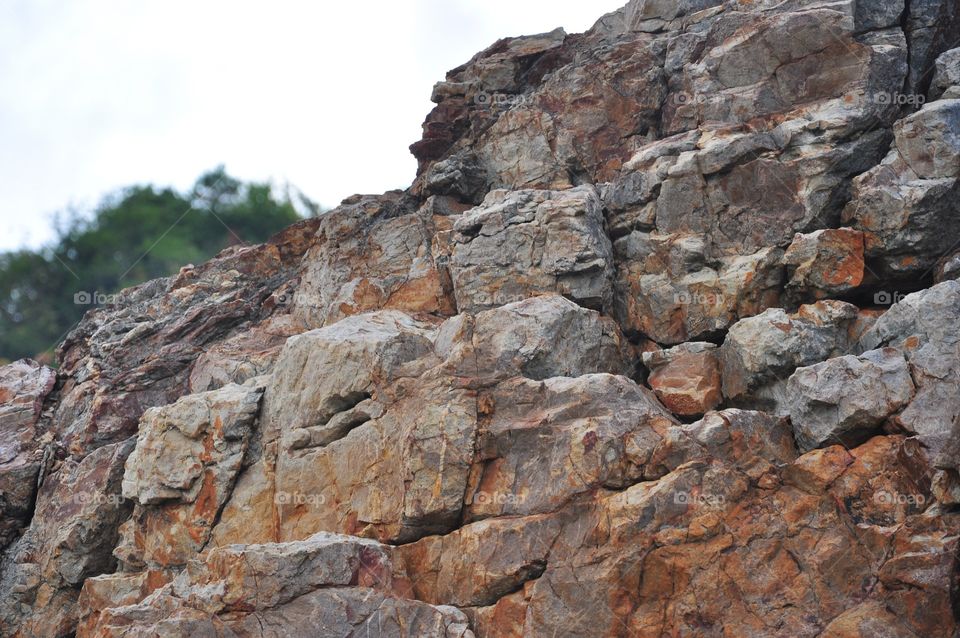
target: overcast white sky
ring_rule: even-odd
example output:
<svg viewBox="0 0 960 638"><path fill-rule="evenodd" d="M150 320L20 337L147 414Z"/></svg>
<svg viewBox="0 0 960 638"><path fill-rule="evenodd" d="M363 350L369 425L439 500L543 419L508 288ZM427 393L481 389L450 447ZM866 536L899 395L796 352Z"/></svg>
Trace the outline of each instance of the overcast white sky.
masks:
<svg viewBox="0 0 960 638"><path fill-rule="evenodd" d="M52 213L70 206L87 211L112 189L139 182L187 188L202 172L222 163L238 178L292 183L326 207L356 192L373 193L409 185L417 166L406 148L420 137L420 126L430 107L431 86L447 72L502 36L538 33L562 26L572 33L587 30L598 17L627 3L623 0L382 0L359 2L270 0L2 0L0 10L0 250L49 241Z"/></svg>

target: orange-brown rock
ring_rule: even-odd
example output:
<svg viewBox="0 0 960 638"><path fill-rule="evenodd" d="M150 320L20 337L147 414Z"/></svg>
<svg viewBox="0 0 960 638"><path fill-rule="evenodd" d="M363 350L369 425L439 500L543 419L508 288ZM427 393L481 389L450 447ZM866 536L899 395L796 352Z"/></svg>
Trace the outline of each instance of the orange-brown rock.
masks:
<svg viewBox="0 0 960 638"><path fill-rule="evenodd" d="M960 599L960 283L953 278L958 183L956 53L945 53L960 28L960 11L953 0L631 0L583 34L549 33L501 40L447 75L414 151L420 167L409 190L349 198L333 210L289 228L261 246L234 246L209 262L120 293L115 305L90 312L60 347L56 372L25 361L0 368L0 635L11 638L156 636L572 637L956 637Z"/></svg>
<svg viewBox="0 0 960 638"><path fill-rule="evenodd" d="M844 228L822 230L806 235L798 234L784 255L784 260L790 271L787 289L800 297L808 295L816 299L822 299L844 294L860 286L865 276L863 232Z"/></svg>
<svg viewBox="0 0 960 638"><path fill-rule="evenodd" d="M644 363L651 370L648 382L662 403L674 414L682 417L699 416L717 407L723 401L720 367L715 344L697 343L688 343L662 352L644 354Z"/></svg>

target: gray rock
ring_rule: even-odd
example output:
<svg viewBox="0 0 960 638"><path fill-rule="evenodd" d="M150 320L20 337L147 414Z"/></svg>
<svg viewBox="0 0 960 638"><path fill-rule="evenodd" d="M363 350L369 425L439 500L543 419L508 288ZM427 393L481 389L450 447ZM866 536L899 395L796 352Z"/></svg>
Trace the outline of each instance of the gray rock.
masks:
<svg viewBox="0 0 960 638"><path fill-rule="evenodd" d="M788 292L801 298L805 296L821 299L848 293L858 287L863 282L865 273L864 254L864 237L862 232L842 228L822 230L806 235L798 234L784 255L784 263L788 265L789 279L787 286Z"/></svg>
<svg viewBox="0 0 960 638"><path fill-rule="evenodd" d="M913 397L915 390L907 363L902 353L892 348L869 351L858 357L851 355L832 359L813 366L799 368L789 379L787 385L787 407L800 449L805 451L831 444L842 443L852 446L861 442L888 418L908 404Z"/></svg>
<svg viewBox="0 0 960 638"><path fill-rule="evenodd" d="M515 376L538 381L560 376L578 377L597 372L623 373L631 367L625 344L613 322L564 298L550 294L471 315L460 315L437 326L418 322L396 311L384 311L353 317L291 339L281 355L264 400L264 464L255 476L275 474L275 481L251 480L249 490L244 481L232 507L256 509L256 503L275 502L271 517L247 532L258 539L275 532L279 540L296 540L320 529L367 535L392 542L413 540L427 534L447 532L462 516L466 489L477 466L477 434L496 395L507 405L520 400L525 383L509 385ZM609 469L596 469L598 476L618 474L613 459ZM578 383L569 388L571 397L580 396ZM617 390L610 387L603 391L615 397Z"/></svg>
<svg viewBox="0 0 960 638"><path fill-rule="evenodd" d="M117 541L120 523L129 517L133 503L123 498L121 491L124 463L134 447L134 438L124 442L101 447L79 462L69 459L47 478L38 494L36 508L30 527L6 554L0 577L0 635L63 636L75 631L77 624L77 600L80 587L86 578L113 571L116 563L111 553Z"/></svg>
<svg viewBox="0 0 960 638"><path fill-rule="evenodd" d="M229 385L219 390L187 396L168 406L147 410L142 418L136 448L127 460L123 483L123 496L144 505L154 505L169 501L192 504L202 490L212 490L216 493L227 492L240 466L259 406L262 389L246 389L236 385ZM204 485L208 478L213 481L211 485Z"/></svg>
<svg viewBox="0 0 960 638"><path fill-rule="evenodd" d="M471 152L461 152L442 161L433 164L425 174L423 191L425 195L445 195L454 197L459 201L476 205L481 203L489 187L490 180L486 175L486 171L475 154Z"/></svg>
<svg viewBox="0 0 960 638"><path fill-rule="evenodd" d="M218 390L184 397L171 405L146 411L141 422L135 450L127 460L122 486L124 497L137 503L132 519L123 525L121 543L115 554L126 564L139 567L166 568L184 565L205 547L212 529L231 494L252 437L263 387L243 387L232 384Z"/></svg>
<svg viewBox="0 0 960 638"><path fill-rule="evenodd" d="M390 548L368 540L322 533L299 542L252 545L233 545L211 551L203 561L193 562L179 577L138 604L102 609L91 620L91 632L99 636L191 636L226 631L231 635L286 636L303 637L314 636L319 627L328 635L363 635L397 638L435 637L440 638L473 638L465 616L457 609L429 605L397 596L406 590L393 584L394 570Z"/></svg>
<svg viewBox="0 0 960 638"><path fill-rule="evenodd" d="M596 374L569 378L552 378L539 382L526 379L515 379L500 384L487 395L483 426L477 439L478 454L473 466L479 479L467 489L465 515L467 520L553 512L570 500L600 486L619 490L655 473L648 463L663 430L677 423L650 391L621 376Z"/></svg>
<svg viewBox="0 0 960 638"><path fill-rule="evenodd" d="M782 399L782 387L797 367L808 366L844 354L852 349L850 330L857 317L857 308L850 304L834 301L824 301L801 307L797 314L789 315L782 309L771 309L759 315L741 320L731 328L719 352L721 360L724 396L731 401L771 406L775 407Z"/></svg>
<svg viewBox="0 0 960 638"><path fill-rule="evenodd" d="M958 177L960 173L960 100L939 100L926 105L919 112L898 121L894 127L896 149L912 171L911 179L933 180Z"/></svg>
<svg viewBox="0 0 960 638"><path fill-rule="evenodd" d="M644 335L660 344L673 345L689 340L713 338L743 317L751 316L779 304L783 272L781 261L782 252L769 247L750 255L710 259L706 236L689 234L667 235L635 231L615 242L614 250L617 267L615 279L615 315L627 331Z"/></svg>
<svg viewBox="0 0 960 638"><path fill-rule="evenodd" d="M905 7L903 0L854 0L856 31L866 31L898 26Z"/></svg>
<svg viewBox="0 0 960 638"><path fill-rule="evenodd" d="M608 310L612 301L612 258L610 242L604 231L601 199L593 187L579 187L566 191L494 191L488 195L481 206L464 214L454 225L455 233L450 269L458 308L463 312L473 312L508 303L546 292L557 292L587 307Z"/></svg>
<svg viewBox="0 0 960 638"><path fill-rule="evenodd" d="M301 279L292 296L293 315L307 328L318 328L352 315L383 309L391 309L445 315L455 314L440 258L437 223L448 224L447 220L414 213L400 192L391 192L380 196L355 196L320 217L315 242L303 259Z"/></svg>
<svg viewBox="0 0 960 638"><path fill-rule="evenodd" d="M955 48L945 52L937 59L928 97L931 100L936 100L942 97L948 97L943 94L953 87L960 87L960 48ZM960 95L954 95L950 97L960 97Z"/></svg>
<svg viewBox="0 0 960 638"><path fill-rule="evenodd" d="M960 461L943 452L953 444L955 418L960 412L960 281L951 280L908 296L890 308L860 340L861 348L869 349L887 346L899 349L907 356L917 388L916 397L897 419L905 429L916 434L927 449L932 460L941 467L960 468Z"/></svg>
<svg viewBox="0 0 960 638"><path fill-rule="evenodd" d="M960 100L938 100L898 122L894 128L896 142L883 163L853 180L853 198L843 212L844 222L864 231L866 238L866 260L878 276L894 280L917 278L929 274L946 252L954 248L955 238L960 231L960 218L957 214L956 202L960 194L960 110Z"/></svg>
<svg viewBox="0 0 960 638"><path fill-rule="evenodd" d="M350 317L325 328L304 333L289 339L280 355L277 368L266 392L264 403L264 428L266 440L273 441L282 430L290 437L290 444L298 448L324 446L346 435L352 427L358 426L382 410L375 399L401 377L411 373L403 371L406 365L414 375L418 369L414 362L433 352L434 328L398 311L383 311L376 313Z"/></svg>
<svg viewBox="0 0 960 638"><path fill-rule="evenodd" d="M731 409L711 412L695 423L670 427L653 453L650 463L651 467L672 471L692 461L704 461L714 458L722 458L744 469L755 481L764 474L793 462L798 456L789 420L761 412Z"/></svg>
<svg viewBox="0 0 960 638"><path fill-rule="evenodd" d="M905 16L904 31L910 40L910 69L907 85L910 91L916 93L923 90L933 73L936 61L941 53L957 45L956 36L960 27L960 9L955 2L938 0L910 0L908 12Z"/></svg>

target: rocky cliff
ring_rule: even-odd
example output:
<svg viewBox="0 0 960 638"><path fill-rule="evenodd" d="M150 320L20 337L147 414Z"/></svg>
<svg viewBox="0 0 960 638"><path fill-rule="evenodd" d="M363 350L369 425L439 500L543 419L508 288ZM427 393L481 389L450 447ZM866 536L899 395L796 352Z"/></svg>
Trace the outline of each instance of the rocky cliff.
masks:
<svg viewBox="0 0 960 638"><path fill-rule="evenodd" d="M633 0L583 34L550 33L501 40L437 83L422 140L411 146L420 168L409 190L349 198L333 211L290 228L264 245L229 249L210 262L123 292L115 305L91 311L60 347L58 371L24 360L0 369L0 635L17 637L210 636L608 637L949 637L958 635L960 601L960 4L957 0Z"/></svg>

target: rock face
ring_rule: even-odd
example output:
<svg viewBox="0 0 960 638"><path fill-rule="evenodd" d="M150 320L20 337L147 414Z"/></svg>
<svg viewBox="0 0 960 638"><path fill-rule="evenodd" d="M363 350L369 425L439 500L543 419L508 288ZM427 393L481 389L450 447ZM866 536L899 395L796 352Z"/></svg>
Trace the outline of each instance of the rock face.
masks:
<svg viewBox="0 0 960 638"><path fill-rule="evenodd" d="M450 269L458 308L463 312L476 311L520 300L541 292L558 292L586 306L602 310L611 308L612 259L610 241L603 229L602 203L593 187L579 187L564 191L492 191L482 205L467 212L455 222Z"/></svg>
<svg viewBox="0 0 960 638"><path fill-rule="evenodd" d="M41 473L49 460L49 455L44 446L50 440L44 440L43 431L38 426L42 414L44 399L54 387L56 380L55 372L29 360L22 360L0 369L0 470L0 550L10 544L29 521L37 487L42 481Z"/></svg>
<svg viewBox="0 0 960 638"><path fill-rule="evenodd" d="M722 401L722 386L719 360L716 354L715 344L690 342L658 353L644 353L643 360L645 364L651 371L648 381L662 403L676 415L686 417L702 415L718 406Z"/></svg>
<svg viewBox="0 0 960 638"><path fill-rule="evenodd" d="M832 442L852 442L864 438L886 419L908 404L914 393L914 387L906 360L901 353L893 349L871 351L859 357L850 355L833 359L813 366L798 369L790 378L787 385L788 404L787 408L801 448L807 450L823 446Z"/></svg>
<svg viewBox="0 0 960 638"><path fill-rule="evenodd" d="M927 104L919 111L897 122L894 128L894 143L884 162L854 180L854 197L844 212L844 220L865 232L866 258L880 276L904 280L928 274L940 258L955 248L955 238L960 231L956 204L960 189L960 99L942 99Z"/></svg>
<svg viewBox="0 0 960 638"><path fill-rule="evenodd" d="M863 233L849 229L827 229L804 235L797 235L784 255L784 260L790 268L791 274L787 286L789 291L800 297L808 295L821 299L848 293L863 283L865 273Z"/></svg>
<svg viewBox="0 0 960 638"><path fill-rule="evenodd" d="M194 636L587 637L605 636L954 637L960 632L960 251L960 69L960 7L955 0L837 1L632 0L581 35L558 31L497 41L437 84L422 139L411 147L420 167L409 190L349 197L336 209L287 229L262 246L232 247L207 263L120 293L116 305L90 312L60 347L56 371L25 360L0 368L0 637Z"/></svg>
<svg viewBox="0 0 960 638"><path fill-rule="evenodd" d="M135 503L133 517L124 524L117 557L131 567L160 569L184 565L205 547L217 518L230 495L249 444L262 390L231 385L215 391L187 396L168 406L146 410L141 422L135 450L127 460L122 486L122 496Z"/></svg>
<svg viewBox="0 0 960 638"><path fill-rule="evenodd" d="M835 301L825 301L801 307L797 313L791 315L780 309L773 309L740 321L730 329L719 352L722 364L724 397L734 402L777 404L781 396L780 388L797 367L811 365L845 353L853 347L852 334L857 316L857 308L851 304Z"/></svg>
<svg viewBox="0 0 960 638"><path fill-rule="evenodd" d="M140 604L125 605L101 611L91 604L99 600L96 593L86 591L83 632L99 636L212 635L305 636L320 628L328 635L363 635L404 638L426 637L447 638L474 638L463 613L453 607L435 606L401 598L407 589L401 573L395 576L391 548L369 540L319 533L303 541L283 544L235 545L212 550L203 561L194 561L171 583L161 587ZM106 577L88 580L88 589L103 591Z"/></svg>

